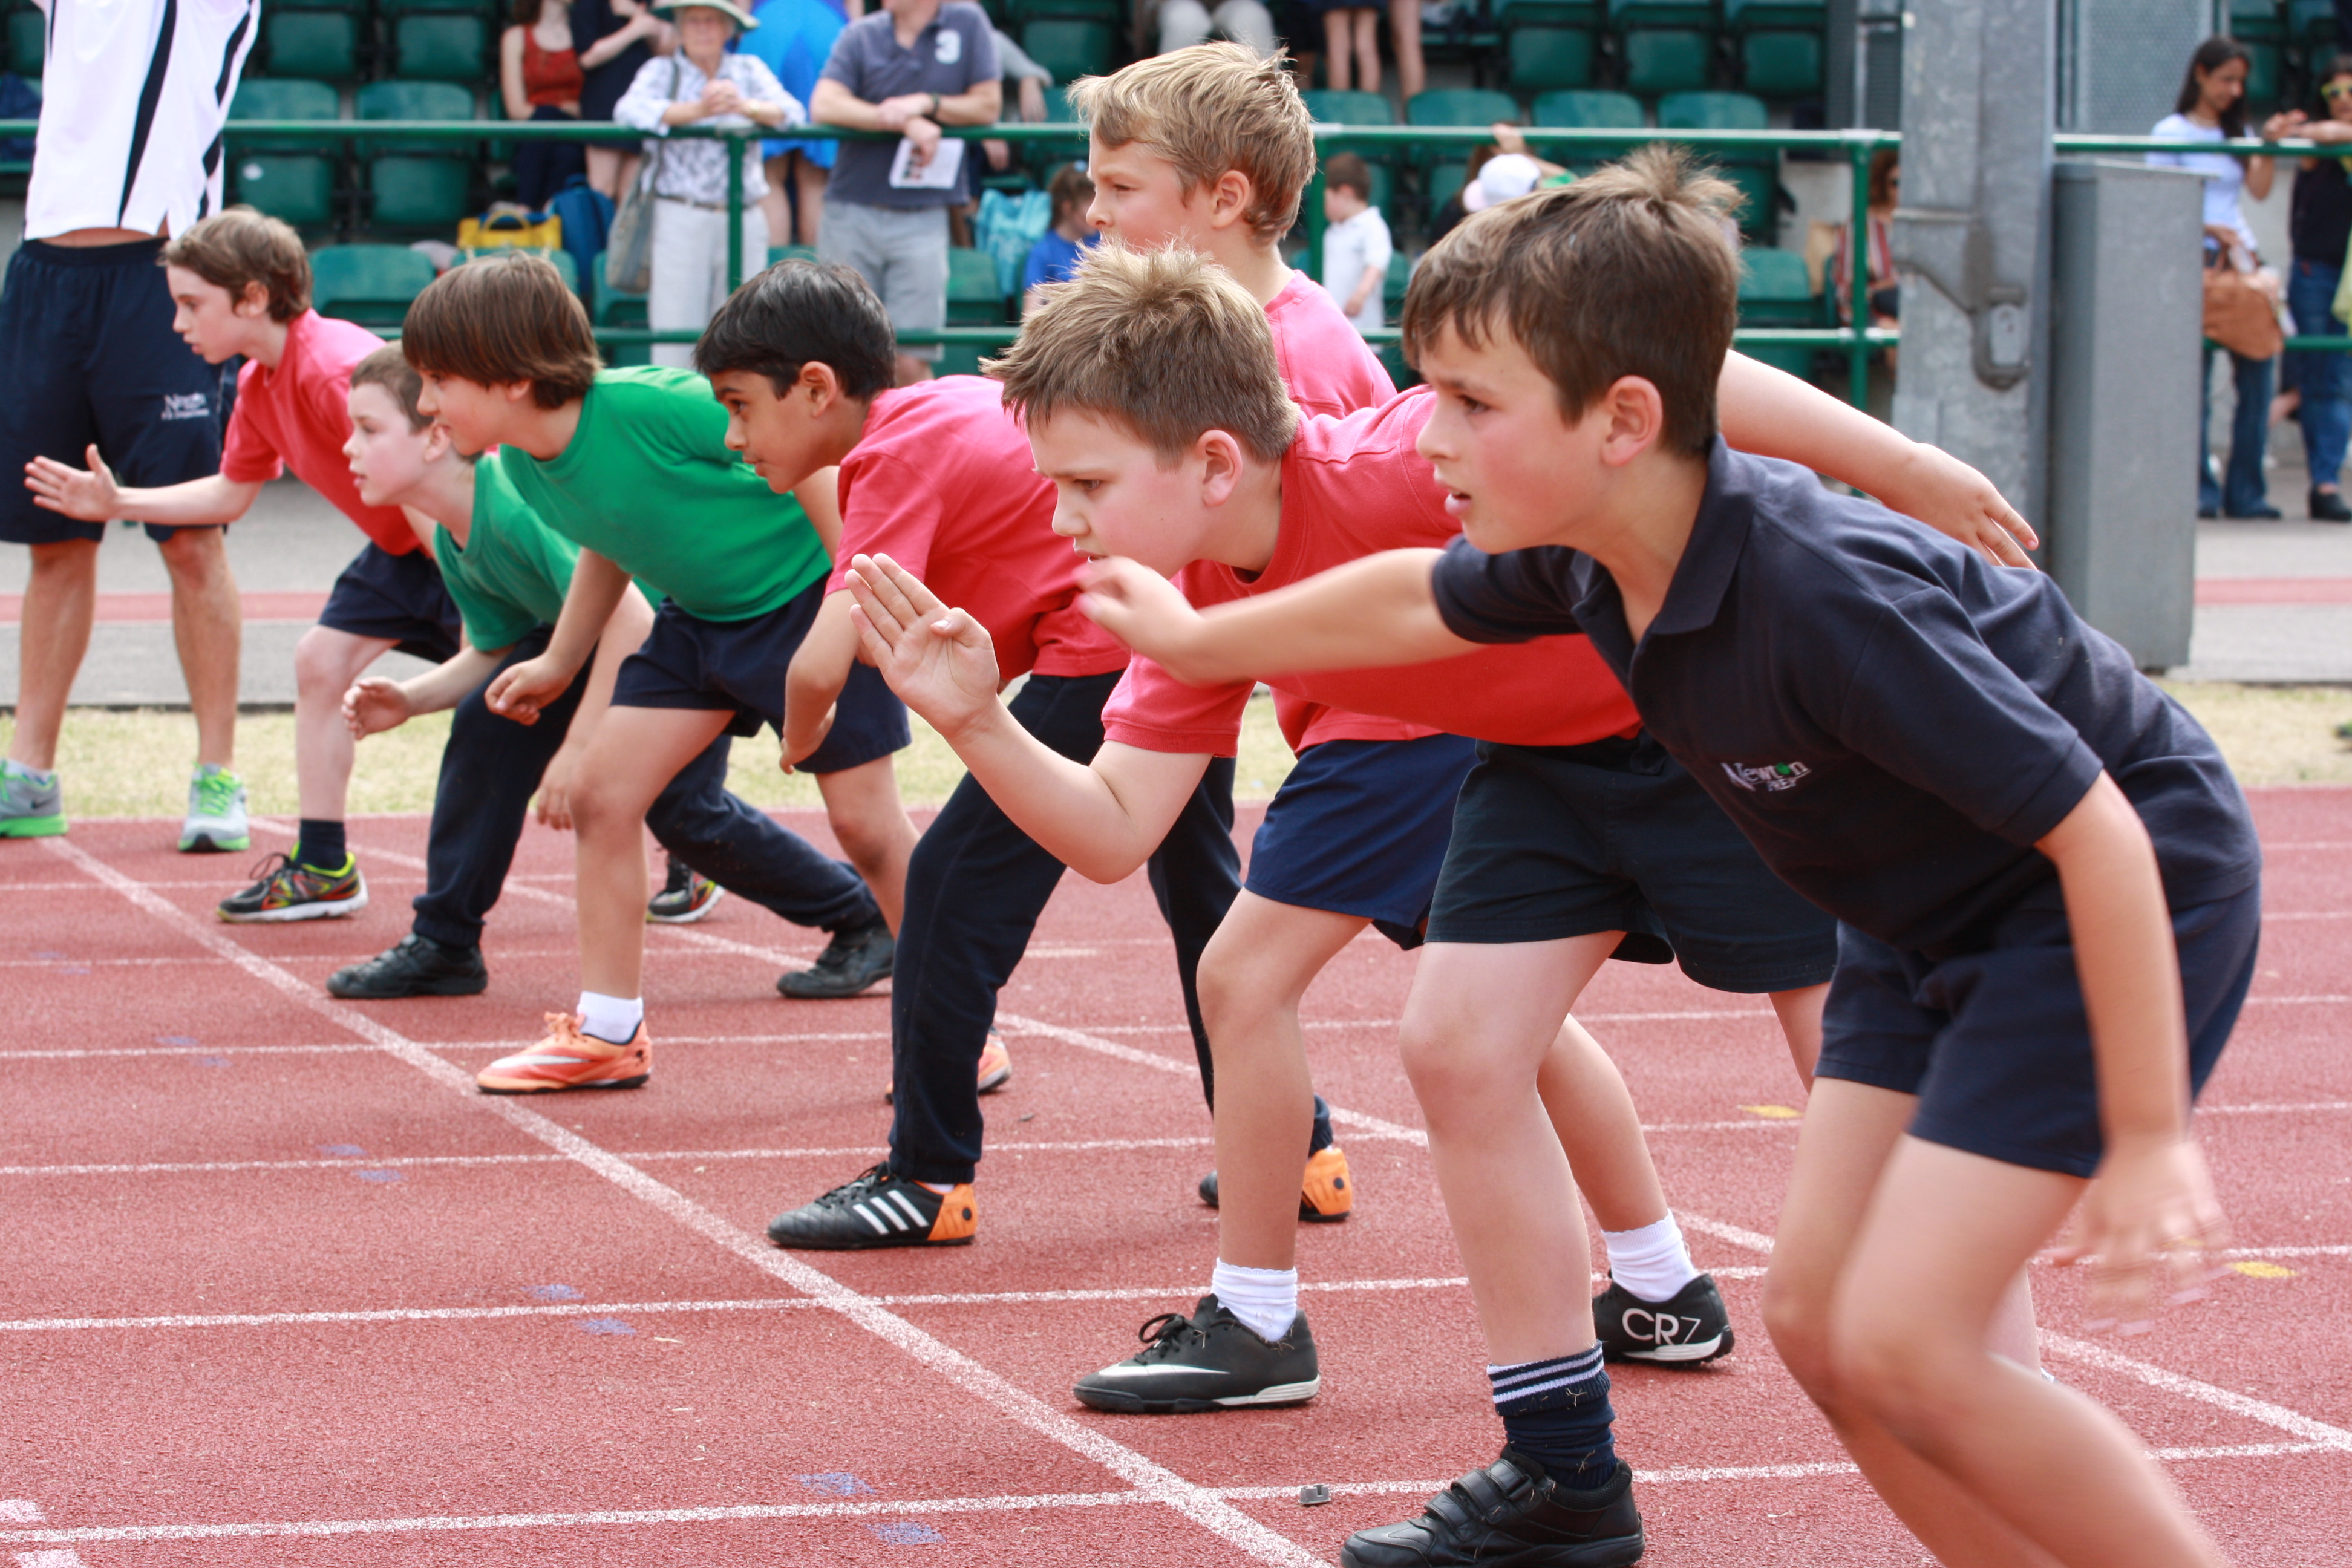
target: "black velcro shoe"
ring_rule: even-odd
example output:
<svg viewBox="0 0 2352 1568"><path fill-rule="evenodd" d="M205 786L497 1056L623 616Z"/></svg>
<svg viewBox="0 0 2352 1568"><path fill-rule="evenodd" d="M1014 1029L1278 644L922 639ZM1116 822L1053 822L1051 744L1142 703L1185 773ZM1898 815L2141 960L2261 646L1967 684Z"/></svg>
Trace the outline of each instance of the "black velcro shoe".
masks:
<svg viewBox="0 0 2352 1568"><path fill-rule="evenodd" d="M458 948L412 933L393 947L369 960L334 971L325 984L330 994L342 999L393 999L421 995L470 995L481 994L488 984L487 970L479 946Z"/></svg>
<svg viewBox="0 0 2352 1568"><path fill-rule="evenodd" d="M2352 506L2348 506L2340 492L2313 488L2307 495L2307 515L2311 521L2334 523L2352 522Z"/></svg>
<svg viewBox="0 0 2352 1568"><path fill-rule="evenodd" d="M1641 1519L1631 1493L1632 1470L1621 1461L1609 1479L1594 1489L1568 1489L1547 1477L1540 1464L1507 1447L1495 1464L1466 1475L1430 1500L1419 1520L1359 1532L1347 1540L1340 1556L1344 1568L1624 1568L1642 1558L1644 1545Z"/></svg>
<svg viewBox="0 0 2352 1568"><path fill-rule="evenodd" d="M976 1203L971 1184L959 1184L947 1194L935 1194L922 1184L895 1177L885 1162L871 1167L851 1182L771 1221L766 1234L776 1246L792 1249L856 1250L887 1247L970 1245L976 1229Z"/></svg>
<svg viewBox="0 0 2352 1568"><path fill-rule="evenodd" d="M835 999L854 996L892 973L896 942L886 922L877 918L867 925L833 933L830 942L810 969L784 973L777 982L777 990L785 996L796 999Z"/></svg>
<svg viewBox="0 0 2352 1568"><path fill-rule="evenodd" d="M1088 1375L1075 1385L1074 1396L1091 1408L1122 1413L1200 1413L1241 1406L1297 1405L1311 1399L1320 1391L1317 1352L1304 1312L1296 1315L1282 1339L1269 1343L1210 1295L1201 1298L1192 1319L1172 1311L1148 1320L1138 1334L1148 1347L1138 1355Z"/></svg>
<svg viewBox="0 0 2352 1568"><path fill-rule="evenodd" d="M1675 1366L1696 1366L1731 1353L1735 1338L1720 1292L1710 1275L1701 1273L1663 1303L1644 1300L1613 1281L1593 1301L1596 1333L1607 1361L1632 1361Z"/></svg>

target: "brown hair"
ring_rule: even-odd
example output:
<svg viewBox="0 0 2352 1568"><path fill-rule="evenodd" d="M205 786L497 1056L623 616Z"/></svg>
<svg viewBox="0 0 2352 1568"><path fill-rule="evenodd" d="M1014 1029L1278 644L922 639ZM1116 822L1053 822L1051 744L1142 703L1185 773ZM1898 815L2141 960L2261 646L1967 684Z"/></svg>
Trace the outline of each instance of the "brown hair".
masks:
<svg viewBox="0 0 2352 1568"><path fill-rule="evenodd" d="M1065 164L1055 171L1048 184L1051 205L1051 222L1059 225L1066 213L1074 209L1082 209L1091 204L1095 191L1092 180L1082 166L1074 163Z"/></svg>
<svg viewBox="0 0 2352 1568"><path fill-rule="evenodd" d="M551 263L541 256L515 253L481 258L453 268L423 290L407 311L400 345L409 363L422 373L451 376L486 385L530 381L537 406L552 410L585 395L602 366L587 312Z"/></svg>
<svg viewBox="0 0 2352 1568"><path fill-rule="evenodd" d="M311 306L312 274L303 242L291 226L241 204L201 220L166 242L160 255L161 263L184 268L242 300L248 284L258 283L267 290L270 320L282 322L293 320Z"/></svg>
<svg viewBox="0 0 2352 1568"><path fill-rule="evenodd" d="M391 343L370 353L352 368L349 384L354 389L366 384L382 389L402 411L413 433L424 432L433 422L421 413L419 404L423 379L407 360L401 346ZM475 463L478 454L457 454L463 462Z"/></svg>
<svg viewBox="0 0 2352 1568"><path fill-rule="evenodd" d="M1360 199L1370 201L1371 184L1370 169L1365 160L1356 153L1342 152L1332 156L1324 164L1323 173L1327 188L1351 188Z"/></svg>
<svg viewBox="0 0 2352 1568"><path fill-rule="evenodd" d="M1469 216L1430 250L1413 272L1401 319L1405 351L1417 361L1448 325L1473 349L1499 333L1518 343L1556 387L1563 416L1577 419L1621 376L1640 376L1656 386L1664 407L1664 448L1703 458L1715 439L1717 387L1737 321L1739 261L1724 230L1738 193L1679 151L1653 145L1564 187L1546 188Z"/></svg>
<svg viewBox="0 0 2352 1568"><path fill-rule="evenodd" d="M1867 184L1867 204L1874 209L1895 205L1895 185L1900 164L1900 151L1894 148L1881 148L1874 153L1869 166Z"/></svg>
<svg viewBox="0 0 2352 1568"><path fill-rule="evenodd" d="M1070 111L1109 148L1139 142L1174 164L1187 194L1235 170L1249 179L1254 199L1244 216L1260 243L1273 244L1290 229L1317 163L1311 121L1282 51L1265 60L1239 43L1213 42L1181 48L1138 61L1109 76L1083 78L1066 90Z"/></svg>
<svg viewBox="0 0 2352 1568"><path fill-rule="evenodd" d="M1150 445L1163 464L1174 463L1206 430L1225 429L1261 461L1277 461L1298 432L1299 415L1283 382L1265 310L1223 268L1187 250L1169 249L1138 253L1108 244L1088 250L1068 282L1047 286L1013 346L982 368L1003 384L1005 405L1033 423L1069 409L1119 419Z"/></svg>

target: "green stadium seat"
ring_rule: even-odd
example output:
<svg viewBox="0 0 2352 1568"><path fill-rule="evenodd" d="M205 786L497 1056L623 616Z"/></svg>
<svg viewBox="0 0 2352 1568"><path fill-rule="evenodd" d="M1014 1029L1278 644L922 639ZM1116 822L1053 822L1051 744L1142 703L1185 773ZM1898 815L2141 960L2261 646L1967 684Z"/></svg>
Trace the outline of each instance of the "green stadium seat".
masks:
<svg viewBox="0 0 2352 1568"><path fill-rule="evenodd" d="M2283 89L2282 46L2273 42L2240 40L2248 54L2249 61L2245 101L2250 110L2265 113L2279 106Z"/></svg>
<svg viewBox="0 0 2352 1568"><path fill-rule="evenodd" d="M1085 143L1081 141L1059 142L1040 141L1017 144L1016 151L1020 162L1033 176L1042 179L1063 163L1083 158ZM1068 105L1066 87L1046 87L1043 92L1045 112L1044 124L1072 124L1076 119Z"/></svg>
<svg viewBox="0 0 2352 1568"><path fill-rule="evenodd" d="M1736 35L1763 29L1787 29L1822 32L1827 27L1827 6L1822 0L1724 0L1725 24L1727 30ZM2261 4L2273 4L2273 0L2256 0Z"/></svg>
<svg viewBox="0 0 2352 1568"><path fill-rule="evenodd" d="M768 265L772 266L786 260L795 259L816 260L815 247L798 245L779 246L772 246L768 252Z"/></svg>
<svg viewBox="0 0 2352 1568"><path fill-rule="evenodd" d="M1762 101L1747 93L1714 91L1682 91L1660 99L1657 123L1661 129L1687 130L1758 131L1769 130L1769 114Z"/></svg>
<svg viewBox="0 0 2352 1568"><path fill-rule="evenodd" d="M1095 20L1053 18L1028 22L1023 26L1020 38L1023 48L1059 81L1067 82L1082 76L1106 74L1110 68L1115 28L1108 22Z"/></svg>
<svg viewBox="0 0 2352 1568"><path fill-rule="evenodd" d="M2230 0L2228 33L2242 41L2284 42L2287 37L2287 22L2278 0Z"/></svg>
<svg viewBox="0 0 2352 1568"><path fill-rule="evenodd" d="M373 327L398 327L408 306L437 276L432 260L420 253L404 247L380 244L326 246L311 254L314 307L323 315L352 321Z"/></svg>
<svg viewBox="0 0 2352 1568"><path fill-rule="evenodd" d="M1426 219L1433 225L1438 214L1454 196L1459 194L1467 182L1467 161L1452 161L1434 164L1426 172L1425 182L1427 195Z"/></svg>
<svg viewBox="0 0 2352 1568"><path fill-rule="evenodd" d="M1506 29L1522 26L1592 28L1604 24L1607 9L1604 0L1492 0L1490 14L1496 23Z"/></svg>
<svg viewBox="0 0 2352 1568"><path fill-rule="evenodd" d="M1779 153L1772 150L1736 151L1707 149L1704 156L1717 165L1722 175L1741 190L1744 199L1739 216L1742 232L1768 245L1775 237L1780 213L1787 204L1778 178ZM1768 113L1761 100L1748 93L1706 91L1671 94L1659 100L1657 124L1663 130L1763 131L1769 128Z"/></svg>
<svg viewBox="0 0 2352 1568"><path fill-rule="evenodd" d="M946 324L953 326L983 326L1006 324L1006 300L1000 290L995 264L989 253L974 248L956 247L950 249Z"/></svg>
<svg viewBox="0 0 2352 1568"><path fill-rule="evenodd" d="M1623 36L1638 31L1661 29L1695 30L1711 34L1717 30L1719 19L1715 0L1610 0L1608 20L1611 30Z"/></svg>
<svg viewBox="0 0 2352 1568"><path fill-rule="evenodd" d="M1810 328L1822 323L1822 303L1812 290L1803 256L1789 250L1753 247L1745 250L1738 295L1740 325L1753 327ZM1804 347L1758 345L1741 348L1742 353L1801 377L1810 376L1815 350Z"/></svg>
<svg viewBox="0 0 2352 1568"><path fill-rule="evenodd" d="M1406 104L1406 124L1429 127L1489 126L1496 123L1517 123L1521 117L1518 103L1509 94L1487 89L1439 89L1415 94ZM1433 149L1417 143L1407 151L1408 162L1415 167L1427 168L1441 159L1453 159L1466 153L1466 149L1454 144ZM1433 195L1429 205L1433 214L1442 203L1443 197Z"/></svg>
<svg viewBox="0 0 2352 1568"><path fill-rule="evenodd" d="M1513 24L1507 31L1506 46L1511 86L1519 92L1532 92L1587 87L1593 83L1598 35L1587 29Z"/></svg>
<svg viewBox="0 0 2352 1568"><path fill-rule="evenodd" d="M1775 163L1722 161L1717 172L1740 191L1743 198L1738 216L1742 233L1753 243L1768 246L1775 242L1780 212L1793 209L1793 201L1781 187Z"/></svg>
<svg viewBox="0 0 2352 1568"><path fill-rule="evenodd" d="M491 36L489 21L480 15L431 12L394 16L392 32L395 77L410 80L478 81L489 74L488 55Z"/></svg>
<svg viewBox="0 0 2352 1568"><path fill-rule="evenodd" d="M1746 91L1763 99L1787 100L1809 97L1820 93L1823 83L1823 37L1819 32L1775 30L1750 32L1738 39L1742 85Z"/></svg>
<svg viewBox="0 0 2352 1568"><path fill-rule="evenodd" d="M498 0L375 0L378 11L388 17L417 14L468 14L495 18L502 9Z"/></svg>
<svg viewBox="0 0 2352 1568"><path fill-rule="evenodd" d="M1391 323L1400 318L1412 268L1412 260L1401 250L1392 250L1383 282L1383 307L1387 318Z"/></svg>
<svg viewBox="0 0 2352 1568"><path fill-rule="evenodd" d="M1688 30L1641 30L1625 35L1621 41L1622 84L1626 89L1647 97L1705 89L1713 78L1714 39L1710 34Z"/></svg>
<svg viewBox="0 0 2352 1568"><path fill-rule="evenodd" d="M1116 27L1126 21L1126 8L1120 0L1006 0L1005 18L1016 26L1041 20L1076 20L1099 22Z"/></svg>
<svg viewBox="0 0 2352 1568"><path fill-rule="evenodd" d="M7 68L28 81L38 81L43 70L46 37L46 19L40 10L26 8L12 12L7 18Z"/></svg>
<svg viewBox="0 0 2352 1568"><path fill-rule="evenodd" d="M2306 50L2324 50L2337 47L2333 0L2289 0L2287 11L2287 40L2302 45Z"/></svg>
<svg viewBox="0 0 2352 1568"><path fill-rule="evenodd" d="M266 10L262 21L261 51L270 75L329 80L352 80L362 75L361 47L362 17L346 10L305 8Z"/></svg>
<svg viewBox="0 0 2352 1568"><path fill-rule="evenodd" d="M594 280L594 302L592 311L593 323L598 328L643 329L648 325L646 295L612 290L604 281L600 268ZM602 350L606 364L614 368L646 365L651 363L650 344L640 342L610 345Z"/></svg>
<svg viewBox="0 0 2352 1568"><path fill-rule="evenodd" d="M1395 111L1386 94L1350 89L1313 89L1302 92L1301 96L1313 120L1319 123L1358 125L1394 125Z"/></svg>
<svg viewBox="0 0 2352 1568"><path fill-rule="evenodd" d="M1634 98L1623 92L1585 89L1548 92L1538 97L1531 105L1531 125L1567 128L1640 128L1647 124L1641 105Z"/></svg>
<svg viewBox="0 0 2352 1568"><path fill-rule="evenodd" d="M236 137L226 143L226 170L233 200L253 205L299 228L323 228L332 224L342 147L326 140L289 137ZM268 79L242 79L231 104L232 121L337 121L340 117L340 100L335 89L325 82Z"/></svg>
<svg viewBox="0 0 2352 1568"><path fill-rule="evenodd" d="M364 139L357 145L368 195L367 215L372 227L450 236L459 218L471 211L479 142ZM360 121L470 121L476 116L471 89L450 83L392 81L366 84L353 97Z"/></svg>

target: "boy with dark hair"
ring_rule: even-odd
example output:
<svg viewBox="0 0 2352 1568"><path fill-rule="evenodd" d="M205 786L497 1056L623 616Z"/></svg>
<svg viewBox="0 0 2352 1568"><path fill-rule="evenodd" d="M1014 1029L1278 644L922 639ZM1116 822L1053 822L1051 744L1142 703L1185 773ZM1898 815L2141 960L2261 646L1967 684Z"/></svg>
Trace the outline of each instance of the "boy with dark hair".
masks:
<svg viewBox="0 0 2352 1568"><path fill-rule="evenodd" d="M583 986L578 1015L551 1014L546 1042L486 1068L478 1080L490 1092L518 1092L642 1083L650 1068L642 996L645 872L642 826L661 795L727 735L752 735L763 721L781 726L784 669L822 600L826 546L794 499L776 496L724 446L725 417L702 378L675 368L601 371L585 310L544 258L521 256L482 258L442 276L411 306L401 347L425 380L420 412L446 425L460 453L502 446L499 465L527 507L581 550L546 650L505 670L486 691L490 709L509 717L538 712L570 689L634 576L664 597L646 643L624 663L572 788ZM811 759L836 835L872 892L767 817L751 812L735 823L734 864L700 864L719 883L752 898L804 872L827 872L830 912L819 919L770 908L833 933L814 969L779 981L785 994L852 995L889 973L891 929L914 830L898 799L891 757L909 739L903 709L871 672L845 694L827 743Z"/></svg>
<svg viewBox="0 0 2352 1568"><path fill-rule="evenodd" d="M1465 656L1490 644L1579 632L1625 682L1648 727L1781 877L1839 920L1839 953L1812 1097L1767 1284L1766 1314L1779 1350L1881 1495L1941 1562L2209 1565L2219 1553L2129 1434L2099 1406L2003 1352L2001 1318L2026 1262L2075 1214L2067 1258L2099 1258L2106 1315L2146 1319L2163 1263L2196 1263L2224 1225L2188 1118L2249 988L2259 935L2259 851L2244 802L2211 740L2038 574L2002 570L1868 500L1836 498L1800 469L1732 451L1718 435L1707 361L1731 339L1738 263L1719 237L1725 188L1664 151L1470 219L1424 260L1406 302L1405 332L1435 399L1419 438L1465 532L1446 549L1382 554L1200 622L1129 574L1134 627L1185 672L1342 668ZM1442 1497L1421 1521L1355 1538L1350 1562L1458 1562L1483 1528Z"/></svg>
<svg viewBox="0 0 2352 1568"><path fill-rule="evenodd" d="M940 574L993 631L999 683L1029 677L1012 706L1017 722L1057 753L1084 760L1102 745L1100 712L1128 659L1124 648L1076 610L1079 562L1053 532L1054 489L1034 472L1028 446L992 381L951 376L893 389L893 333L880 300L849 268L786 260L746 282L718 313L696 349L697 363L730 417L727 439L779 491L837 464L843 551L888 548ZM991 1032L998 994L1017 964L1064 867L1013 824L967 778L919 841L909 863L892 991L893 1106L889 1159L772 1222L769 1236L782 1247L834 1249L970 1243L977 1228L973 1189L983 1130L979 1097L1011 1078L1011 1058ZM1145 848L1152 885L1172 937L1205 1091L1212 1089L1208 1044L1193 994L1198 959L1238 890L1238 858L1232 839L1229 761L1193 783L1164 838ZM852 682L876 674L862 665L838 567L785 679L784 763L796 767L825 743Z"/></svg>
<svg viewBox="0 0 2352 1568"><path fill-rule="evenodd" d="M1066 163L1055 171L1048 185L1051 206L1049 228L1032 247L1024 266L1021 292L1023 314L1036 303L1036 290L1045 284L1065 280L1081 256L1098 237L1086 216L1094 196L1094 185L1082 164Z"/></svg>
<svg viewBox="0 0 2352 1568"><path fill-rule="evenodd" d="M157 489L121 489L94 450L88 472L43 457L29 466L27 481L44 505L92 523L121 516L166 527L231 523L244 515L263 485L289 468L365 532L370 541L337 580L318 622L297 644L296 756L300 817L297 844L252 885L218 904L218 918L234 922L277 922L355 915L368 904L367 883L348 847L343 816L354 750L339 709L343 690L384 652L396 648L438 663L458 651L461 619L412 522L398 507L363 502L342 454L352 432L348 411L350 372L383 342L360 325L320 316L310 308L310 268L299 235L281 221L240 205L203 220L168 240L161 251L182 337L209 364L246 356L217 474ZM240 785L220 809L222 847L245 846L243 793Z"/></svg>

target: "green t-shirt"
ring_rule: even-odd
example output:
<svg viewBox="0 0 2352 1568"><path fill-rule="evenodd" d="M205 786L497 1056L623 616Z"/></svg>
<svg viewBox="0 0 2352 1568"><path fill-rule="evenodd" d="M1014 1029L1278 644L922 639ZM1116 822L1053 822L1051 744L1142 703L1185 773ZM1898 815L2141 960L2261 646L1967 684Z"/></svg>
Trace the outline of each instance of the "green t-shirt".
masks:
<svg viewBox="0 0 2352 1568"><path fill-rule="evenodd" d="M831 567L824 547L796 500L778 494L723 444L728 416L702 376L673 367L643 367L600 372L583 401L576 433L563 452L546 463L509 446L499 462L523 501L557 532L610 560L699 619L743 621L772 611L823 577Z"/></svg>
<svg viewBox="0 0 2352 1568"><path fill-rule="evenodd" d="M436 552L444 583L462 616L467 640L477 648L493 652L511 647L538 626L553 626L560 616L577 558L577 546L549 529L523 501L499 460L476 465L475 497L467 542L461 548L446 527L436 528Z"/></svg>

